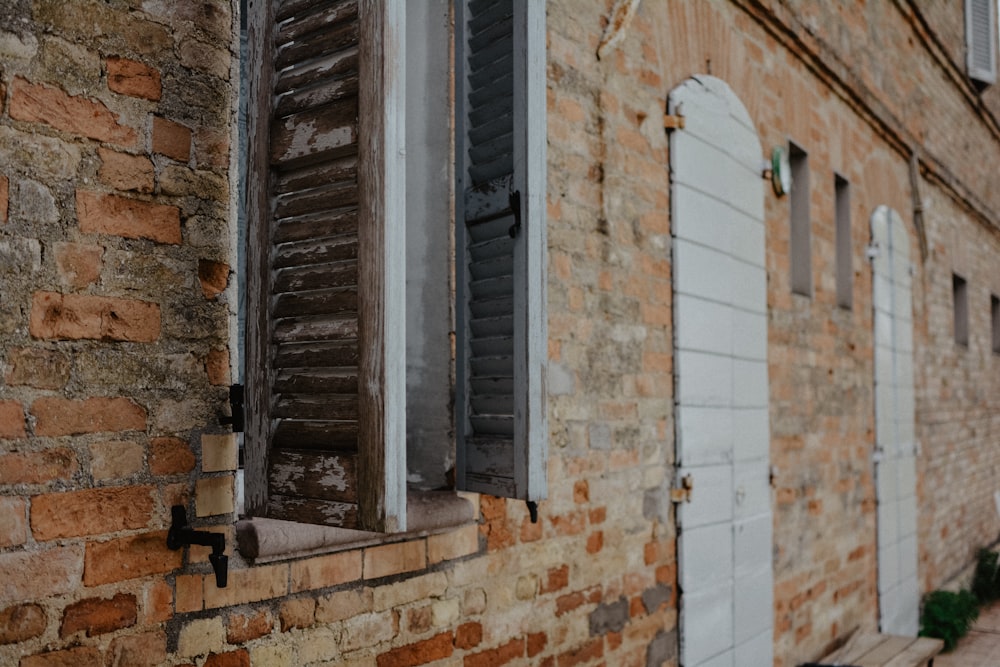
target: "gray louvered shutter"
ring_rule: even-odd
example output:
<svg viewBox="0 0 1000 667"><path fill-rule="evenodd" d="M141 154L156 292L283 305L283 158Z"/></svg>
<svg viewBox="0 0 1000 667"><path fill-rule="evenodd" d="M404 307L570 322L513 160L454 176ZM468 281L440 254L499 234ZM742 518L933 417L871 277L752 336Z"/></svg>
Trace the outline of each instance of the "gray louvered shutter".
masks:
<svg viewBox="0 0 1000 667"><path fill-rule="evenodd" d="M970 78L983 84L992 84L996 82L996 51L998 39L996 16L993 5L996 0L965 0L965 10L968 72Z"/></svg>
<svg viewBox="0 0 1000 667"><path fill-rule="evenodd" d="M544 378L547 350L545 311L545 3L523 0L468 0L459 5L456 36L458 72L456 77L457 179L457 386L456 390L457 474L458 488L500 496L535 500L545 497L547 440L544 403Z"/></svg>
<svg viewBox="0 0 1000 667"><path fill-rule="evenodd" d="M403 246L401 135L395 94L401 91L399 45L384 37L402 33L402 3L392 0L380 2L289 0L250 1L250 45L251 89L248 274L247 447L247 510L250 515L371 530L405 529L404 379L401 338L386 336L403 322L401 250Z"/></svg>

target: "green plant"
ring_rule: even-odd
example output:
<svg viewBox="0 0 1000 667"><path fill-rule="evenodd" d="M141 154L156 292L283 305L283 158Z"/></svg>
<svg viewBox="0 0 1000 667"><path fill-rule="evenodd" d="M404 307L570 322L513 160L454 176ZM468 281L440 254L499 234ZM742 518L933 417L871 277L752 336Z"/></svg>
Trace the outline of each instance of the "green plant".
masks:
<svg viewBox="0 0 1000 667"><path fill-rule="evenodd" d="M979 605L976 596L968 590L962 590L956 593L942 590L933 591L925 597L921 619L920 635L943 639L946 652L952 650L960 638L966 634L979 613Z"/></svg>
<svg viewBox="0 0 1000 667"><path fill-rule="evenodd" d="M981 604L986 604L1000 598L1000 573L998 573L998 554L988 549L983 548L977 552L977 562L972 581L971 590Z"/></svg>

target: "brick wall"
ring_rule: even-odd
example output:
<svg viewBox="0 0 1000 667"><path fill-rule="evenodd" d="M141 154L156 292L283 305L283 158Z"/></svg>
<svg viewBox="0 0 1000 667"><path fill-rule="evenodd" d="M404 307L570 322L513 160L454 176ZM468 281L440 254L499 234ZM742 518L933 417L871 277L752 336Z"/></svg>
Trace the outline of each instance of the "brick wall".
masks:
<svg viewBox="0 0 1000 667"><path fill-rule="evenodd" d="M852 629L877 625L871 274L865 255L869 214L881 203L892 207L912 226L907 142L923 145L921 186L929 255L922 260L918 233L911 227L920 461L918 485L921 589L938 586L997 534L997 358L988 348L988 292L997 293L999 193L981 165L998 163L998 133L894 3L871 3L857 16L832 3L643 2L623 41L600 60L595 55L612 3L602 0L548 3L550 497L533 525L523 504L481 497L477 525L436 536L254 566L233 555L228 589L216 589L204 547L183 556L164 547L171 504L191 504L196 523L232 537L234 443L217 424L229 382L231 228L234 8L225 0L197 3L34 0L0 6L0 645L0 664L309 665L676 664L677 606L674 515L667 491L673 480L673 358L668 140L661 123L667 93L694 73L710 73L727 81L747 107L766 150L792 139L810 153L814 297L793 296L789 287L788 200L766 194L776 665L812 660ZM833 171L851 181L854 308L837 307L834 274ZM950 275L959 266L970 283L971 341L967 350L952 342ZM880 50L868 46L872 24L884 39Z"/></svg>

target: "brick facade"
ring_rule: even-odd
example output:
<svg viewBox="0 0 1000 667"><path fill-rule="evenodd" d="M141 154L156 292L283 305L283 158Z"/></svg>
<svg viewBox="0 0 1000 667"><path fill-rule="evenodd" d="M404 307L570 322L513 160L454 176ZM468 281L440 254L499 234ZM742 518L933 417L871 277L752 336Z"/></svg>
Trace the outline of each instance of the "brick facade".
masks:
<svg viewBox="0 0 1000 667"><path fill-rule="evenodd" d="M788 203L764 182L772 483L775 665L789 667L817 658L852 630L878 626L872 270L866 256L870 215L881 204L895 209L907 225L911 246L916 405L918 558L921 593L942 585L960 572L1000 529L992 494L1000 488L1000 357L990 349L989 295L1000 295L1000 190L993 182L1000 157L1000 94L995 86L980 96L964 77L963 20L954 2L802 3L775 0L645 1L624 28L624 39L596 56L614 4L608 0L560 0L548 2L548 497L534 525L523 503L474 496L477 523L453 531L250 565L234 550L235 442L217 422L226 409L236 262L233 251L238 3L221 0L194 3L33 0L0 6L0 598L0 664L61 665L677 665L678 658L677 530L669 490L674 481L674 348L671 249L670 136L662 127L667 94L695 73L724 80L746 107L766 152L791 140L810 154L813 296L790 290ZM217 589L204 547L166 549L171 506L181 503L199 528L224 532L231 557L228 588ZM836 305L834 173L851 183L853 309ZM969 282L969 345L956 345L952 330L952 273ZM920 227L912 198L911 149L917 152Z"/></svg>

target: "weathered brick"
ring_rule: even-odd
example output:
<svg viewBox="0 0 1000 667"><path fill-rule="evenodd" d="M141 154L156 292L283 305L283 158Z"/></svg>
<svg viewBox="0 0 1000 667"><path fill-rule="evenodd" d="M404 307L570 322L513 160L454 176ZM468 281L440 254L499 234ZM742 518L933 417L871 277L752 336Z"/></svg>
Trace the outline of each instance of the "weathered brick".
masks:
<svg viewBox="0 0 1000 667"><path fill-rule="evenodd" d="M100 652L98 648L82 646L68 649L42 653L20 659L19 667L104 667Z"/></svg>
<svg viewBox="0 0 1000 667"><path fill-rule="evenodd" d="M77 289L82 289L98 281L101 272L104 248L98 245L67 243L55 243L55 259L60 280L64 285Z"/></svg>
<svg viewBox="0 0 1000 667"><path fill-rule="evenodd" d="M238 650L222 653L210 654L204 663L204 667L250 667L250 657L248 652L242 648Z"/></svg>
<svg viewBox="0 0 1000 667"><path fill-rule="evenodd" d="M286 632L295 628L307 628L313 625L315 621L316 600L312 598L298 598L284 601L281 605L279 615L281 632Z"/></svg>
<svg viewBox="0 0 1000 667"><path fill-rule="evenodd" d="M0 439L9 439L25 437L25 419L22 404L17 401L5 400L7 401L0 401Z"/></svg>
<svg viewBox="0 0 1000 667"><path fill-rule="evenodd" d="M269 613L265 610L260 610L250 615L236 614L229 618L226 629L226 639L227 643L235 645L243 644L271 633L273 626L273 621Z"/></svg>
<svg viewBox="0 0 1000 667"><path fill-rule="evenodd" d="M25 499L11 496L0 496L0 548L23 545L27 539L26 503ZM0 469L3 465L3 457L0 457Z"/></svg>
<svg viewBox="0 0 1000 667"><path fill-rule="evenodd" d="M166 545L166 531L156 531L100 542L89 542L86 547L83 581L86 586L94 586L152 575L170 572L181 567L183 562L183 550L169 550Z"/></svg>
<svg viewBox="0 0 1000 667"><path fill-rule="evenodd" d="M603 635L609 632L621 632L630 618L628 599L621 597L613 602L600 604L589 614L589 627L591 636Z"/></svg>
<svg viewBox="0 0 1000 667"><path fill-rule="evenodd" d="M144 450L142 446L134 442L124 441L107 441L90 444L91 462L91 472L95 480L120 480L128 478L141 470L144 462Z"/></svg>
<svg viewBox="0 0 1000 667"><path fill-rule="evenodd" d="M62 351L39 348L11 348L7 356L7 371L4 379L9 386L28 386L41 389L62 389L68 381L70 376L70 363L68 357Z"/></svg>
<svg viewBox="0 0 1000 667"><path fill-rule="evenodd" d="M498 647L465 656L463 663L464 667L499 667L524 656L525 652L525 639L521 637L512 640Z"/></svg>
<svg viewBox="0 0 1000 667"><path fill-rule="evenodd" d="M225 640L225 636L221 618L217 617L189 620L180 630L178 638L177 653L178 657L194 657L222 650Z"/></svg>
<svg viewBox="0 0 1000 667"><path fill-rule="evenodd" d="M580 646L560 654L557 658L557 663L559 667L574 667L603 657L604 653L604 646L602 638L597 638Z"/></svg>
<svg viewBox="0 0 1000 667"><path fill-rule="evenodd" d="M27 603L12 606L0 611L0 645L22 642L41 635L46 629L47 618L44 610L39 604Z"/></svg>
<svg viewBox="0 0 1000 667"><path fill-rule="evenodd" d="M123 153L99 147L98 154L101 160L101 166L98 172L98 179L107 186L122 191L134 191L142 193L153 193L155 173L152 161L146 156Z"/></svg>
<svg viewBox="0 0 1000 667"><path fill-rule="evenodd" d="M426 568L426 542L422 540L413 540L394 544L382 545L365 549L364 554L364 566L363 571L365 579L373 579L411 571Z"/></svg>
<svg viewBox="0 0 1000 667"><path fill-rule="evenodd" d="M206 357L205 364L205 368L208 380L212 385L223 386L230 384L230 368L229 353L228 349L211 349Z"/></svg>
<svg viewBox="0 0 1000 667"><path fill-rule="evenodd" d="M291 587L292 593L329 587L360 579L362 574L362 551L354 550L296 561L290 564Z"/></svg>
<svg viewBox="0 0 1000 667"><path fill-rule="evenodd" d="M143 597L143 622L148 625L154 625L168 620L173 616L174 596L172 587L164 580L152 581L145 586Z"/></svg>
<svg viewBox="0 0 1000 667"><path fill-rule="evenodd" d="M236 470L238 465L238 446L235 433L227 434L205 434L201 435L202 453L202 472L222 472Z"/></svg>
<svg viewBox="0 0 1000 667"><path fill-rule="evenodd" d="M80 230L85 233L109 234L136 239L147 239L166 244L178 244L182 241L179 209L175 206L83 190L76 190L76 207Z"/></svg>
<svg viewBox="0 0 1000 667"><path fill-rule="evenodd" d="M158 116L154 116L152 130L152 148L153 152L162 154L182 162L187 162L190 157L192 131L189 128L177 123Z"/></svg>
<svg viewBox="0 0 1000 667"><path fill-rule="evenodd" d="M482 640L483 631L482 626L479 622L469 622L458 626L455 631L455 636L454 643L455 647L464 650L473 648L479 644Z"/></svg>
<svg viewBox="0 0 1000 667"><path fill-rule="evenodd" d="M83 548L80 544L41 550L0 553L0 604L36 599L40 600L51 596L65 594L77 589L80 583L83 569ZM25 572L31 572L31 577L24 577Z"/></svg>
<svg viewBox="0 0 1000 667"><path fill-rule="evenodd" d="M371 611L374 606L374 596L371 588L360 588L356 589L348 589L320 597L317 602L316 619L318 623L333 623L353 616Z"/></svg>
<svg viewBox="0 0 1000 667"><path fill-rule="evenodd" d="M198 274L203 294L208 299L213 299L225 290L228 282L230 268L228 264L204 259L199 259L198 268Z"/></svg>
<svg viewBox="0 0 1000 667"><path fill-rule="evenodd" d="M33 452L19 452L0 455L0 484L41 484L56 480L66 480L72 478L78 468L76 453L72 450L67 448L54 448Z"/></svg>
<svg viewBox="0 0 1000 667"><path fill-rule="evenodd" d="M31 528L36 540L42 541L60 538L109 533L121 530L142 528L148 525L152 517L154 487L143 486L92 489L36 496L31 499Z"/></svg>
<svg viewBox="0 0 1000 667"><path fill-rule="evenodd" d="M109 89L115 92L134 97L147 99L153 101L158 101L161 96L161 80L159 71L140 62L120 57L108 57L106 63Z"/></svg>
<svg viewBox="0 0 1000 667"><path fill-rule="evenodd" d="M437 535L432 535L427 538L427 555L428 563L432 565L447 560L459 558L479 552L479 534L478 525L470 524L450 532Z"/></svg>
<svg viewBox="0 0 1000 667"><path fill-rule="evenodd" d="M288 564L278 564L235 570L230 568L227 588L219 589L214 584L214 578L205 586L204 593L205 608L210 609L278 598L288 594Z"/></svg>
<svg viewBox="0 0 1000 667"><path fill-rule="evenodd" d="M544 650L548 641L548 637L545 632L529 633L526 639L527 657L533 658Z"/></svg>
<svg viewBox="0 0 1000 667"><path fill-rule="evenodd" d="M54 437L87 433L112 432L135 430L141 431L146 429L146 412L143 407L126 398L116 397L97 397L79 400L50 397L35 399L31 406L30 412L36 421L35 434L39 436L50 436Z"/></svg>
<svg viewBox="0 0 1000 667"><path fill-rule="evenodd" d="M454 650L453 637L450 632L445 632L423 641L393 649L378 656L376 661L377 667L413 667L451 656Z"/></svg>
<svg viewBox="0 0 1000 667"><path fill-rule="evenodd" d="M107 667L156 667L165 663L167 658L166 635L161 629L140 634L119 636L112 640L108 648L106 658Z"/></svg>
<svg viewBox="0 0 1000 667"><path fill-rule="evenodd" d="M69 95L60 89L42 84L34 84L21 77L15 77L12 87L9 111L11 118L22 121L42 123L61 131L105 142L131 147L136 144L137 134L133 128L120 124L117 118L103 103Z"/></svg>
<svg viewBox="0 0 1000 667"><path fill-rule="evenodd" d="M150 470L155 475L167 475L187 473L194 469L196 459L194 454L187 442L175 437L161 437L150 440Z"/></svg>
<svg viewBox="0 0 1000 667"><path fill-rule="evenodd" d="M196 515L198 518L233 513L235 509L235 498L232 476L204 478L197 480L195 490Z"/></svg>
<svg viewBox="0 0 1000 667"><path fill-rule="evenodd" d="M65 638L82 631L89 637L114 631L135 625L138 614L136 599L133 594L119 593L110 599L92 598L79 601L66 607L60 629L60 637Z"/></svg>
<svg viewBox="0 0 1000 667"><path fill-rule="evenodd" d="M565 588L569 585L569 566L565 564L557 568L552 568L547 572L545 580L538 590L540 594L550 593Z"/></svg>
<svg viewBox="0 0 1000 667"><path fill-rule="evenodd" d="M177 613L186 613L203 610L204 604L204 575L196 574L194 575L178 575L175 580L175 587L176 595L175 605Z"/></svg>
<svg viewBox="0 0 1000 667"><path fill-rule="evenodd" d="M65 294L41 291L33 296L30 316L29 331L34 338L71 340L82 339L151 342L159 339L161 324L160 306L154 303L137 300L79 294Z"/></svg>

